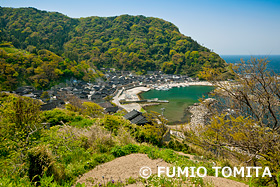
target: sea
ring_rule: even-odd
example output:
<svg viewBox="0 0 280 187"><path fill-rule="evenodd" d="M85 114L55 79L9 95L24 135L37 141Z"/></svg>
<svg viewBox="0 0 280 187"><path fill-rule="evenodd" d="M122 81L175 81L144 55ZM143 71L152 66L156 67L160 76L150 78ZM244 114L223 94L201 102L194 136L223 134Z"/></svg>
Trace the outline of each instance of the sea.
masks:
<svg viewBox="0 0 280 187"><path fill-rule="evenodd" d="M199 102L198 100L203 97L207 97L210 92L214 89L214 87L208 86L191 86L187 87L181 87L177 88L177 87L171 89L167 91L159 90L149 90L151 91L141 93L140 96L144 99L150 99L157 98L161 100L167 100L170 102L154 106L149 106L144 109L150 111L154 111L164 115L163 116L169 121L169 124L177 124L189 122L190 117L190 113L188 111L188 107L194 104ZM255 58L267 58L270 63L268 64L268 68L273 70L276 73L280 73L280 55L256 55ZM227 63L239 63L241 58L242 60L247 61L251 59L252 55L220 55Z"/></svg>
<svg viewBox="0 0 280 187"><path fill-rule="evenodd" d="M140 97L144 99L152 99L157 98L160 100L167 100L170 102L168 103L163 103L159 105L151 106L146 107L145 110L149 111L153 111L157 112L161 114L163 113L163 116L168 119L169 123L169 124L180 123L188 122L189 117L188 112L188 107L199 101L198 100L204 96L206 96L215 88L211 86L189 86L187 87L174 87L167 91L163 90L157 90L153 89L147 92L140 93Z"/></svg>
<svg viewBox="0 0 280 187"><path fill-rule="evenodd" d="M252 58L253 57L258 59L263 58L267 58L268 62L269 61L268 65L268 69L270 69L274 71L276 73L280 73L280 55L219 55L228 63L238 63L242 61L240 59L244 60L246 62Z"/></svg>

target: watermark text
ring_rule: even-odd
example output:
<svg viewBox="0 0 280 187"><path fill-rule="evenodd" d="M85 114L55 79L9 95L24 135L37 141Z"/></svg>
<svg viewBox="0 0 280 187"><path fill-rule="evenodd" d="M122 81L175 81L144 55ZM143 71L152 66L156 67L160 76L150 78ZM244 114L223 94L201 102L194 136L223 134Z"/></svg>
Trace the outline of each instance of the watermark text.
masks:
<svg viewBox="0 0 280 187"><path fill-rule="evenodd" d="M239 177L237 176L244 177L253 177L251 176L260 177L272 177L269 167L234 167L233 168L229 167L212 167L212 168L211 172L213 176L213 172L214 170L214 177L218 177L220 173L224 178L231 177ZM188 177L203 177L207 176L208 170L204 167L187 167L183 168L179 167L162 167L158 166L157 171L157 172L158 177L164 176L169 177L179 177L183 176ZM140 169L139 173L142 178L148 178L152 175L152 171L149 167L145 166Z"/></svg>

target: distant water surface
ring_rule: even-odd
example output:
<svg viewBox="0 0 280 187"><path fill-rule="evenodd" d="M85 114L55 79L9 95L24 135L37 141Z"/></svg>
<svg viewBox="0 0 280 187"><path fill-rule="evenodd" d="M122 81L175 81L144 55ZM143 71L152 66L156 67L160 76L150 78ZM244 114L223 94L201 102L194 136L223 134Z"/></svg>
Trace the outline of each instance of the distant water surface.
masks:
<svg viewBox="0 0 280 187"><path fill-rule="evenodd" d="M191 86L187 87L181 87L177 88L177 87L172 88L168 91L156 90L149 90L151 91L141 93L140 96L144 99L150 99L157 98L160 100L167 100L170 102L168 103L163 103L159 105L146 107L145 109L148 111L154 111L160 113L162 113L162 112L161 108L165 108L164 113L163 111L164 117L166 117L171 123L178 122L186 122L188 119L185 112L187 108L195 103L199 102L198 99L203 97L201 96L207 96L214 88L215 87L207 86Z"/></svg>
<svg viewBox="0 0 280 187"><path fill-rule="evenodd" d="M239 63L241 58L242 59L245 61L247 61L251 59L251 57L254 57L258 59L263 58L267 58L269 62L268 67L269 68L273 70L274 72L279 73L280 73L280 55L219 55L228 63Z"/></svg>
<svg viewBox="0 0 280 187"><path fill-rule="evenodd" d="M173 88L168 91L151 90L147 92L141 93L140 96L144 99L150 99L157 98L161 100L169 100L169 103L165 103L155 106L151 106L144 108L148 111L155 111L159 113L162 112L161 108L165 108L163 113L166 118L172 123L177 123L189 121L189 117L187 116L186 109L190 106L197 102L200 97L205 96L214 89L214 87L206 86L190 86L188 87ZM257 55L252 57L260 58L267 58L270 62L267 68L273 69L276 73L280 73L280 55ZM241 58L242 60L247 61L253 56L249 55L220 55L227 63L239 63Z"/></svg>

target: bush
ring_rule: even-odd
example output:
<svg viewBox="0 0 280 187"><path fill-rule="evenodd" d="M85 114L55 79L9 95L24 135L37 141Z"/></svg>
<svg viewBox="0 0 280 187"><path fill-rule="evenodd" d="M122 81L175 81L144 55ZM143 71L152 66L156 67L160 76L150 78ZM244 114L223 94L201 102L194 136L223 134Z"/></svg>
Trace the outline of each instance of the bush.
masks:
<svg viewBox="0 0 280 187"><path fill-rule="evenodd" d="M81 128L88 127L94 124L96 120L95 120L84 118L84 119L79 120L81 121L75 121L70 123L69 125L72 126L79 127Z"/></svg>
<svg viewBox="0 0 280 187"><path fill-rule="evenodd" d="M78 115L74 112L69 111L60 109L54 109L52 110L43 112L42 117L44 122L50 123L51 126L58 125L62 125L61 122L66 123L71 121L72 122L77 122L83 120L83 117L82 117Z"/></svg>
<svg viewBox="0 0 280 187"><path fill-rule="evenodd" d="M168 142L167 147L171 149L174 149L175 148L175 144L173 140L172 140Z"/></svg>
<svg viewBox="0 0 280 187"><path fill-rule="evenodd" d="M111 151L111 155L112 153L115 157L119 157L127 155L132 153L136 153L139 152L139 146L134 144L130 144L126 145L121 147L122 146L115 146Z"/></svg>
<svg viewBox="0 0 280 187"><path fill-rule="evenodd" d="M108 162L114 159L113 155L109 154L94 154L90 160L88 161L87 162L84 167L87 170L92 169L98 165L104 163Z"/></svg>
<svg viewBox="0 0 280 187"><path fill-rule="evenodd" d="M116 146L111 150L111 155L112 153L115 157L119 157L127 155L126 154L126 153L121 146Z"/></svg>
<svg viewBox="0 0 280 187"><path fill-rule="evenodd" d="M106 115L103 119L102 123L101 125L105 127L108 130L116 135L117 135L118 130L121 126L125 125L126 121L120 116Z"/></svg>
<svg viewBox="0 0 280 187"><path fill-rule="evenodd" d="M167 147L168 148L172 149L176 151L181 151L186 153L188 150L188 145L180 142L177 140L173 140L169 141L166 145Z"/></svg>
<svg viewBox="0 0 280 187"><path fill-rule="evenodd" d="M82 104L83 108L82 112L85 116L86 115L93 117L93 118L100 117L103 115L103 111L104 111L102 107L97 104L93 102L85 102Z"/></svg>
<svg viewBox="0 0 280 187"><path fill-rule="evenodd" d="M100 164L103 163L105 163L109 161L113 160L113 159L112 155L108 154L95 154L92 158L93 160Z"/></svg>
<svg viewBox="0 0 280 187"><path fill-rule="evenodd" d="M33 186L29 179L26 177L20 178L22 177L17 176L13 178L11 177L0 177L0 186L7 187L21 186L22 187L33 187Z"/></svg>
<svg viewBox="0 0 280 187"><path fill-rule="evenodd" d="M48 148L49 147L42 145L44 146L41 146L35 147L28 152L28 154L29 168L28 173L30 180L34 182L39 181L39 178L46 174L46 176L52 176L53 174L55 181L59 181L63 180L65 176L64 171L64 169L60 164L56 163L56 162L52 154Z"/></svg>
<svg viewBox="0 0 280 187"><path fill-rule="evenodd" d="M141 142L145 142L152 143L154 145L161 146L162 142L162 135L163 137L162 129L156 127L152 125L146 125L142 127L139 127L139 131L136 131L134 134L135 137L137 141L143 143Z"/></svg>
<svg viewBox="0 0 280 187"><path fill-rule="evenodd" d="M135 140L131 135L127 128L122 127L120 128L119 128L118 132L118 136L116 136L114 137L118 144L120 145L135 144L136 142Z"/></svg>
<svg viewBox="0 0 280 187"><path fill-rule="evenodd" d="M115 142L111 133L107 131L102 127L98 126L92 126L90 129L87 142L87 146L92 148L94 152L103 153L110 152L111 148L115 146Z"/></svg>

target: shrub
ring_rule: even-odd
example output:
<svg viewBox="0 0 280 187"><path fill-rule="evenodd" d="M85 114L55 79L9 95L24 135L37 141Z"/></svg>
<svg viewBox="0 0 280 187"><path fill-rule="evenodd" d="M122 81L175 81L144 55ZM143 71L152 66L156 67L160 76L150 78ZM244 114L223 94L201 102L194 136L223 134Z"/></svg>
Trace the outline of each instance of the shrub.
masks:
<svg viewBox="0 0 280 187"><path fill-rule="evenodd" d="M82 110L84 115L87 115L93 117L93 118L100 117L103 115L103 111L104 111L102 107L97 104L93 102L85 102L81 105L83 106L83 110Z"/></svg>
<svg viewBox="0 0 280 187"><path fill-rule="evenodd" d="M75 121L70 123L69 125L72 126L78 127L82 128L90 126L94 124L96 120L89 119L85 118L84 118L79 121Z"/></svg>
<svg viewBox="0 0 280 187"><path fill-rule="evenodd" d="M88 160L84 167L87 170L92 169L98 165L104 163L108 162L114 159L114 156L110 154L93 154L93 155L89 161Z"/></svg>
<svg viewBox="0 0 280 187"><path fill-rule="evenodd" d="M143 142L148 142L153 144L154 145L160 146L162 143L162 138L163 132L162 134L162 129L156 127L152 125L146 125L142 127L139 127L139 131L137 132L136 130L135 134L134 134L137 141L142 143Z"/></svg>
<svg viewBox="0 0 280 187"><path fill-rule="evenodd" d="M116 135L118 130L126 121L121 117L120 116L106 115L103 119L103 120L101 125L105 127L108 130Z"/></svg>
<svg viewBox="0 0 280 187"><path fill-rule="evenodd" d="M126 145L121 147L122 146L115 146L111 151L111 155L112 153L115 157L119 157L127 155L132 153L136 153L139 152L139 146L134 144L130 144Z"/></svg>
<svg viewBox="0 0 280 187"><path fill-rule="evenodd" d="M101 164L101 163L105 163L109 161L113 160L113 159L112 155L108 154L97 154L93 155L92 159L98 163Z"/></svg>
<svg viewBox="0 0 280 187"><path fill-rule="evenodd" d="M173 149L175 148L175 144L173 140L169 141L167 146L168 148Z"/></svg>
<svg viewBox="0 0 280 187"><path fill-rule="evenodd" d="M115 136L115 138L119 145L135 144L136 142L135 140L128 131L127 128L121 127L120 129L119 127L118 133L117 131L118 136Z"/></svg>
<svg viewBox="0 0 280 187"><path fill-rule="evenodd" d="M112 153L115 157L119 157L127 155L126 154L126 153L121 146L116 146L111 150L111 155Z"/></svg>
<svg viewBox="0 0 280 187"><path fill-rule="evenodd" d="M44 122L50 123L51 126L58 125L62 125L61 122L66 123L71 121L73 122L77 122L83 120L83 117L79 116L74 112L69 111L60 109L54 109L52 110L43 112L42 117Z"/></svg>
<svg viewBox="0 0 280 187"><path fill-rule="evenodd" d="M49 147L42 145L44 146L40 146L32 148L28 153L29 168L28 173L30 180L35 181L33 182L39 181L39 178L46 174L46 176L52 176L53 174L55 181L60 181L65 178L64 174L64 170L60 164L56 163L56 162L52 154L48 148Z"/></svg>
<svg viewBox="0 0 280 187"><path fill-rule="evenodd" d="M169 141L166 145L167 147L176 151L178 151L187 152L188 150L188 145L178 141L179 140L173 140Z"/></svg>
<svg viewBox="0 0 280 187"><path fill-rule="evenodd" d="M103 127L97 126L92 126L89 131L88 139L87 141L88 147L90 147L96 152L105 153L110 151L112 147L116 146L115 145L115 142L110 132L106 131Z"/></svg>

